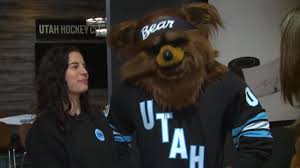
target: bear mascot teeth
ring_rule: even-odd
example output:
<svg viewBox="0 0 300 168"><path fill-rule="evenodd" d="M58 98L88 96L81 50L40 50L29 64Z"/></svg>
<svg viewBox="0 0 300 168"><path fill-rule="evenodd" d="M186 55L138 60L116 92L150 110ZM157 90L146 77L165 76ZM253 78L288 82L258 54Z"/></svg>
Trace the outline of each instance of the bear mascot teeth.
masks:
<svg viewBox="0 0 300 168"><path fill-rule="evenodd" d="M128 56L126 62L121 68L121 79L124 81L131 81L138 87L142 88L153 95L154 98L163 109L170 110L172 109L179 110L187 106L194 105L201 93L202 87L209 81L223 74L227 70L224 66L215 61L217 53L210 44L209 39L209 34L219 28L222 24L220 17L217 11L213 6L203 3L196 3L185 5L179 9L168 9L160 10L149 15L138 21L127 21L122 23L118 26L112 27L108 40L111 47Z"/></svg>

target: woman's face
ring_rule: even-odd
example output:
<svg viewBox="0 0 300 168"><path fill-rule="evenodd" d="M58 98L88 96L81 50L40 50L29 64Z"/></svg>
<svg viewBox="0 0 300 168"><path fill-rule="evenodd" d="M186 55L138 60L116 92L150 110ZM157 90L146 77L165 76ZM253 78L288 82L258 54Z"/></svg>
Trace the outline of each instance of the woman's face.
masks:
<svg viewBox="0 0 300 168"><path fill-rule="evenodd" d="M82 93L86 92L88 89L88 77L89 77L88 73L86 69L85 62L82 56L79 52L73 51L75 52L70 52L69 55L68 67L65 74L65 79L67 83L68 87L68 91L70 95L79 95Z"/></svg>

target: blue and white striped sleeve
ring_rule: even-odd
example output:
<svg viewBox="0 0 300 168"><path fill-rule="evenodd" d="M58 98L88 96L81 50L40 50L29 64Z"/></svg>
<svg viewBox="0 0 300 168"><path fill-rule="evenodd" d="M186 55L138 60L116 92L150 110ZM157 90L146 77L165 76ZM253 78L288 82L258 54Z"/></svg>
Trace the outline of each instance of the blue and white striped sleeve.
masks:
<svg viewBox="0 0 300 168"><path fill-rule="evenodd" d="M270 130L270 125L268 121L268 116L266 112L260 112L255 116L247 121L242 126L232 129L232 131L233 141L236 148L238 148L240 143L240 139L242 136L252 138L272 138L272 136Z"/></svg>
<svg viewBox="0 0 300 168"><path fill-rule="evenodd" d="M264 162L271 156L273 140L270 129L270 124L268 120L268 115L266 111L262 108L258 100L248 86L244 82L238 92L234 102L232 104L233 114L233 122L232 135L234 144L238 154L237 158L235 159L233 167L254 168L261 167Z"/></svg>
<svg viewBox="0 0 300 168"><path fill-rule="evenodd" d="M110 109L110 105L106 105L103 111L104 114L107 119L108 119L109 123L110 126L113 132L114 141L116 142L125 143L131 143L133 140L133 135L125 134L127 135L123 134L120 133L121 129L120 126L121 128L120 124L113 119L111 113L109 113Z"/></svg>
<svg viewBox="0 0 300 168"><path fill-rule="evenodd" d="M112 127L114 140L115 142L126 143L131 143L133 140L133 135L126 135L122 134L117 131L116 127L111 124L110 125L111 129Z"/></svg>

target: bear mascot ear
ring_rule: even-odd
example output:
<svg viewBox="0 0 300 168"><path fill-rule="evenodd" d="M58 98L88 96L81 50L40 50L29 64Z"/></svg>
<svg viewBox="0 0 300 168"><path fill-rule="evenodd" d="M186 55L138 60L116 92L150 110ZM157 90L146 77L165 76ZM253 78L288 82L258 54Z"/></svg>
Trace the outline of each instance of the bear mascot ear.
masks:
<svg viewBox="0 0 300 168"><path fill-rule="evenodd" d="M189 22L194 26L198 28L202 28L206 26L208 26L208 31L213 30L217 31L219 27L223 27L223 22L222 24L221 18L217 10L214 6L210 5L207 3L188 3L190 4L186 4L181 7L181 12L185 15L185 19Z"/></svg>
<svg viewBox="0 0 300 168"><path fill-rule="evenodd" d="M122 51L127 52L133 49L136 40L135 37L137 29L137 25L136 21L126 21L119 24L112 26L107 37L108 37L108 43L112 49L113 48Z"/></svg>

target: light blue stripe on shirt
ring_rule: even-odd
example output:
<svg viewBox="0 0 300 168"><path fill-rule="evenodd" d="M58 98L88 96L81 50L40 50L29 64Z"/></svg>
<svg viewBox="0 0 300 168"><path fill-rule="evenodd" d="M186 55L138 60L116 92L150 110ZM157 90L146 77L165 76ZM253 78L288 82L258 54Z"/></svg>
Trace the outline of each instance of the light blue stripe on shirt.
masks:
<svg viewBox="0 0 300 168"><path fill-rule="evenodd" d="M232 136L234 137L241 133L246 126L251 122L264 119L268 119L268 116L266 112L262 112L258 114L254 117L248 120L246 123L239 127L232 129Z"/></svg>

